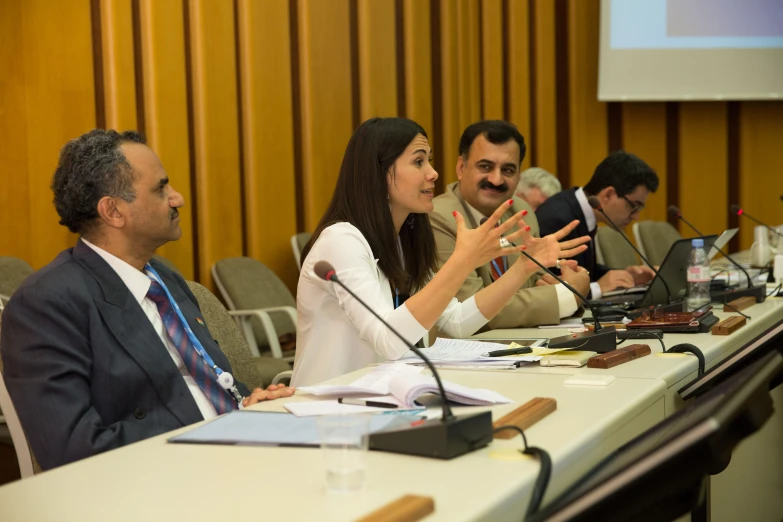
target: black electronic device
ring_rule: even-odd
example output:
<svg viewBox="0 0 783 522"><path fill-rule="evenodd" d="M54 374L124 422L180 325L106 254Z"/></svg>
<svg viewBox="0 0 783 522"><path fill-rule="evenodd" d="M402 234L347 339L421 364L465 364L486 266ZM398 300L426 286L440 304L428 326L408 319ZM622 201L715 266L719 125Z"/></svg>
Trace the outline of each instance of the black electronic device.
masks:
<svg viewBox="0 0 783 522"><path fill-rule="evenodd" d="M581 300L591 311L593 315L594 330L591 332L584 332L579 338L578 342L574 341L571 335L554 338L550 339L548 347L552 349L559 348L572 348L600 353L605 353L616 349L616 329L612 326L605 327L600 324L596 310L590 302L579 292L572 286L560 277L554 273L525 251L519 252L535 264L543 271L551 276ZM482 226L488 219L484 218L479 222ZM513 246L515 245L506 239L507 242Z"/></svg>
<svg viewBox="0 0 783 522"><path fill-rule="evenodd" d="M720 302L728 302L744 296L751 296L755 298L758 303L766 301L766 285L763 284L754 286L752 279L748 273L742 265L738 263L723 250L716 247L717 250L730 262L741 270L747 279L748 287L744 289L732 289L724 293L711 294L711 299ZM691 229L705 240L705 249L707 249L707 243L706 238L711 236L705 236L691 223L683 217L679 208L671 204L668 208L669 213L686 224Z"/></svg>
<svg viewBox="0 0 783 522"><path fill-rule="evenodd" d="M756 362L617 450L542 509L526 520L533 522L556 521L631 520L638 522L673 520L690 512L693 520L706 519L708 497L705 493L709 475L719 473L728 465L732 452L740 441L760 429L774 412L769 386L783 371L783 355L774 351Z"/></svg>
<svg viewBox="0 0 783 522"><path fill-rule="evenodd" d="M333 267L327 261L318 261L314 267L314 273L322 279L339 285L358 302L368 310L412 351L425 362L435 378L442 399L442 417L438 419L430 419L415 427L407 427L403 429L372 433L369 437L369 449L444 459L450 459L478 449L489 444L493 438L493 428L491 411L457 417L451 411L438 371L421 350L408 341L371 308L338 278Z"/></svg>

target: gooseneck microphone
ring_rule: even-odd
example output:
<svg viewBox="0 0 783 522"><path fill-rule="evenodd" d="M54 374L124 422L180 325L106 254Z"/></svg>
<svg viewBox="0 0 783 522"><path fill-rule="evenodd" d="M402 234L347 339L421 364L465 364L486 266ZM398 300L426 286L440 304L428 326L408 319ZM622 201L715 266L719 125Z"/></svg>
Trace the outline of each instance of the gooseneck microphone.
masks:
<svg viewBox="0 0 783 522"><path fill-rule="evenodd" d="M543 271L551 276L575 295L591 310L594 322L594 331L581 334L574 334L550 339L549 348L579 347L582 351L594 351L600 353L605 353L616 349L617 345L616 341L617 337L615 326L608 327L602 326L599 322L597 311L587 298L559 276L554 273L525 251L519 252L539 267ZM480 222L481 226L488 218L483 218ZM515 247L518 246L506 239L509 244Z"/></svg>
<svg viewBox="0 0 783 522"><path fill-rule="evenodd" d="M605 212L603 209L599 199L596 196L592 195L588 197L588 202L592 208L601 213L613 229L617 231L622 237L632 248L646 265L654 272L657 278L661 280L665 288L667 296L667 303L671 303L672 299L672 293L669 286L666 281L659 272L628 238ZM650 284L652 286L652 280Z"/></svg>
<svg viewBox="0 0 783 522"><path fill-rule="evenodd" d="M750 295L757 298L757 302L763 302L766 298L766 285L761 285L754 290L752 280L745 268L728 255L724 250L713 245L713 247L734 265L742 271L747 278L748 286L747 291L741 290L737 290L724 293L727 302L732 298L742 297L744 295ZM704 236L695 226L683 217L679 208L674 205L669 205L668 212L673 216L682 221L698 235L704 239Z"/></svg>
<svg viewBox="0 0 783 522"><path fill-rule="evenodd" d="M338 284L350 295L374 316L412 351L425 362L435 378L442 400L442 418L429 420L414 428L370 434L369 441L371 449L445 459L450 459L488 445L493 440L493 431L491 411L457 417L452 412L448 402L447 396L438 372L430 360L423 354L421 350L408 341L394 328L340 280L331 264L322 260L314 265L313 271L320 279Z"/></svg>
<svg viewBox="0 0 783 522"><path fill-rule="evenodd" d="M734 214L738 216L744 216L748 218L758 224L766 228L767 230L772 232L782 238L783 236L779 231L748 214L738 205L734 204L730 206L730 211ZM783 199L783 196L780 198Z"/></svg>

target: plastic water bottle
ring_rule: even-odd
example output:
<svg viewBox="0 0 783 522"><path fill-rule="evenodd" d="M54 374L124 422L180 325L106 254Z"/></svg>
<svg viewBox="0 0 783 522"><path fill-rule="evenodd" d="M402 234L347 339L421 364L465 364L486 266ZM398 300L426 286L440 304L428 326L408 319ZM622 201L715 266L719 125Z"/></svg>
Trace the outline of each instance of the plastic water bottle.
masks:
<svg viewBox="0 0 783 522"><path fill-rule="evenodd" d="M709 303L710 301L710 272L709 261L704 246L704 242L702 238L692 239L692 245L693 249L690 255L687 273L687 281L688 291L686 303L688 311L693 311Z"/></svg>

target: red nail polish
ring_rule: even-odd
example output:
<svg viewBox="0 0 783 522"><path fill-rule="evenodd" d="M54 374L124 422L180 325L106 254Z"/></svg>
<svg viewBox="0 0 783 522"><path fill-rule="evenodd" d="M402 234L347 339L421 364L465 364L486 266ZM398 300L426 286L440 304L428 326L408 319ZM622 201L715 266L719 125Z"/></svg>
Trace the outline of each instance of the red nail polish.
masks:
<svg viewBox="0 0 783 522"><path fill-rule="evenodd" d="M527 215L528 213L528 211L527 210L523 210L522 213L522 215L523 217Z"/></svg>
<svg viewBox="0 0 783 522"><path fill-rule="evenodd" d="M457 215L457 211L453 211L453 216L456 217Z"/></svg>
<svg viewBox="0 0 783 522"><path fill-rule="evenodd" d="M526 231L530 231L531 227L529 226L527 226L523 229Z"/></svg>
<svg viewBox="0 0 783 522"><path fill-rule="evenodd" d="M513 203L513 200L511 199L506 202L510 205L514 204Z"/></svg>
<svg viewBox="0 0 783 522"><path fill-rule="evenodd" d="M522 248L522 250L526 250L526 246L523 245Z"/></svg>

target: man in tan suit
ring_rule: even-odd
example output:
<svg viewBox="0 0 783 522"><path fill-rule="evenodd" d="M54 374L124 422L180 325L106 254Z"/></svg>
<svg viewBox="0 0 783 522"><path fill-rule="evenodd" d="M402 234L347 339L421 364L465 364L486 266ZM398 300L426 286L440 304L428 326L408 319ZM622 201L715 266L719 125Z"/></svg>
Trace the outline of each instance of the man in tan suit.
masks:
<svg viewBox="0 0 783 522"><path fill-rule="evenodd" d="M504 217L509 217L522 210L527 210L524 220L531 228L531 234L538 236L538 223L531 207L523 200L514 195L520 175L520 166L526 151L524 140L515 126L505 121L491 120L475 123L466 128L460 140L459 155L456 170L459 181L448 185L444 193L434 199L434 210L430 215L441 265L451 256L456 244L456 228L452 213L456 210L464 216L469 227L476 228L483 217L488 216L505 200L513 199L513 203ZM550 285L546 280L532 278L517 293L501 312L490 321L485 329L529 327L545 324L558 324L561 318L573 315L579 308L576 298L561 284ZM518 254L504 258L499 258L475 271L466 279L457 295L460 301L467 299L483 287L488 285L516 261ZM589 276L584 269L571 270L564 266L561 276L584 295L589 289Z"/></svg>

